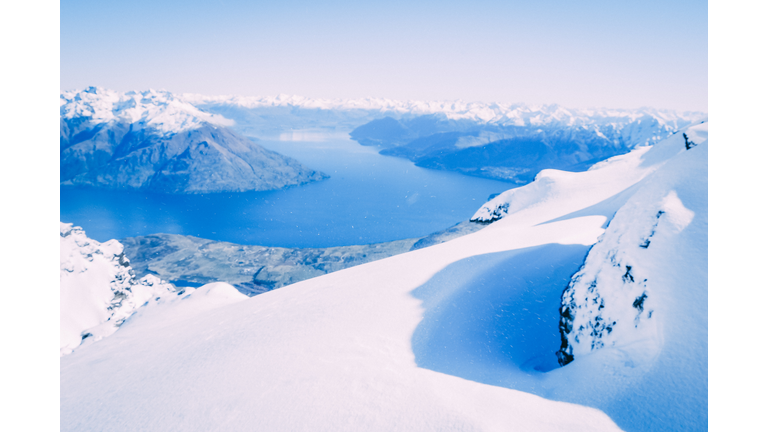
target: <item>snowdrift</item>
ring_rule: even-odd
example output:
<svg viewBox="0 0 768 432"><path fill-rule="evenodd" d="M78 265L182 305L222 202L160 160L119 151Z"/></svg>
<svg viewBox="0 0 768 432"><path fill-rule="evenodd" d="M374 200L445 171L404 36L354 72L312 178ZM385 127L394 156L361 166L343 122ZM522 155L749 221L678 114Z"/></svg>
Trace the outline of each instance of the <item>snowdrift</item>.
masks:
<svg viewBox="0 0 768 432"><path fill-rule="evenodd" d="M206 307L184 307L184 300L142 309L113 335L61 358L61 430L284 430L307 431L477 430L494 431L523 430L700 430L706 428L707 416L707 144L705 122L682 132L697 145L688 151L680 132L658 144L607 160L582 173L545 170L529 185L501 194L478 211L475 220L495 221L485 229L451 241L290 285L243 301L212 302Z"/></svg>

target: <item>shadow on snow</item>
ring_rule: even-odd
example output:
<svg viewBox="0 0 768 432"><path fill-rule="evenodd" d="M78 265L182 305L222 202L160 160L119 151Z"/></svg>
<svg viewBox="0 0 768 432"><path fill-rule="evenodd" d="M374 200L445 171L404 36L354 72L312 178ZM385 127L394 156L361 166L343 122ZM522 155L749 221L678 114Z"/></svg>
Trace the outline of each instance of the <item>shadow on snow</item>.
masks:
<svg viewBox="0 0 768 432"><path fill-rule="evenodd" d="M659 425L648 419L666 399L651 395L636 394L632 389L641 384L647 369L633 366L626 354L619 349L602 349L560 368L555 354L560 346L559 323L560 298L571 277L582 265L590 246L578 245L547 244L518 250L471 257L451 264L412 292L413 296L423 301L424 316L411 338L416 362L419 367L481 383L524 391L553 400L580 404L600 409L626 430L656 430Z"/></svg>
<svg viewBox="0 0 768 432"><path fill-rule="evenodd" d="M581 266L590 246L550 244L513 251L471 257L450 265L411 293L423 301L424 317L411 339L418 366L424 368L488 384L512 388L529 387L530 378L559 367L555 352L560 348L559 321L560 297L571 277Z"/></svg>

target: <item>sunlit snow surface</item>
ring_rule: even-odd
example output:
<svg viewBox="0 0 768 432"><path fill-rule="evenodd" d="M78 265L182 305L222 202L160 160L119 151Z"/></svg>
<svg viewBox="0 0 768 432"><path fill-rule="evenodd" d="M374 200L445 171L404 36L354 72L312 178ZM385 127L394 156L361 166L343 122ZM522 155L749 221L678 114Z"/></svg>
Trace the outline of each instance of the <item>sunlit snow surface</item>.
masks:
<svg viewBox="0 0 768 432"><path fill-rule="evenodd" d="M82 228L65 223L60 223L60 355L67 355L79 346L95 342L114 333L127 318L149 301L175 296L176 288L153 275L147 275L140 279L135 277L128 260L123 253L123 245L113 239L102 243L87 237Z"/></svg>
<svg viewBox="0 0 768 432"><path fill-rule="evenodd" d="M686 152L680 132L650 149L645 148L605 161L585 173L542 172L536 182L507 193L490 202L489 213L507 204L498 221L485 229L453 241L312 279L249 299L204 310L168 308L167 312L135 316L113 335L61 359L61 430L303 430L307 431L408 430L617 430L617 425L626 430L700 430L706 428L707 408L707 149L705 123L689 134L697 146ZM628 326L615 336L615 345L579 353L566 367L557 367L555 352L561 347L557 327L560 296L579 266L612 266L591 252L614 247L625 251L648 277L649 300L654 295L655 334ZM644 254L631 251L617 239L646 221L645 212L662 204L678 211L670 230L660 230ZM647 356L647 346L658 348Z"/></svg>
<svg viewBox="0 0 768 432"><path fill-rule="evenodd" d="M69 91L60 93L60 105L61 117L68 119L79 117L87 118L94 123L104 123L116 120L131 124L140 123L148 127L152 127L163 133L170 134L200 127L205 123L224 126L233 126L234 122L219 115L207 113L200 110L169 92L152 90L137 92L133 91L122 93L106 89L94 87L90 87L82 91Z"/></svg>

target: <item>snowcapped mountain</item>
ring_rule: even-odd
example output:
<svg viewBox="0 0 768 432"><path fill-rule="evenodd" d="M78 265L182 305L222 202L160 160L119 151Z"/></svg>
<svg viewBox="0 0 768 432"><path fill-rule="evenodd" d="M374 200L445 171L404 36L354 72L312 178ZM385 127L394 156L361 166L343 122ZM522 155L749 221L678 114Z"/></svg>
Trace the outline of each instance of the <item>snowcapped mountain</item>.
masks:
<svg viewBox="0 0 768 432"><path fill-rule="evenodd" d="M707 427L707 123L689 127L651 147L644 146L596 164L583 173L544 169L531 184L502 193L479 209L473 220L493 223L480 231L443 243L303 281L242 301L214 304L204 310L182 307L183 302L129 319L115 335L61 358L61 430L252 430L256 426L264 430L538 430L701 430Z"/></svg>
<svg viewBox="0 0 768 432"><path fill-rule="evenodd" d="M204 112L166 91L149 90L142 92L131 91L123 93L96 87L90 87L82 91L63 91L60 96L61 118L65 120L86 119L95 124L106 123L111 121L138 125L148 128L152 128L163 134L172 134L201 127L206 123L219 126L233 126L234 122L221 116Z"/></svg>
<svg viewBox="0 0 768 432"><path fill-rule="evenodd" d="M60 223L60 258L61 322L61 355L68 354L85 340L95 341L111 334L142 304L154 297L170 295L175 290L173 286L150 274L139 280L135 279L128 260L124 255L122 245L114 240L100 243L87 237L82 229L71 224Z"/></svg>
<svg viewBox="0 0 768 432"><path fill-rule="evenodd" d="M123 245L116 240L100 243L87 237L82 229L67 223L60 223L60 265L61 343L60 352L62 356L72 353L75 348L93 343L113 334L138 311L143 311L151 304L152 308L174 304L194 294L194 298L209 297L230 299L247 298L228 284L219 283L206 285L197 290L190 288L178 288L150 274L138 279L123 252ZM215 291L217 295L211 295L211 290Z"/></svg>
<svg viewBox="0 0 768 432"><path fill-rule="evenodd" d="M99 88L91 87L80 92L65 92L61 94L60 177L61 184L94 186L115 189L137 189L167 193L199 193L233 191L269 190L321 180L328 176L303 166L295 160L265 149L228 129L234 122L219 115L204 112L164 91L153 91L120 93Z"/></svg>
<svg viewBox="0 0 768 432"><path fill-rule="evenodd" d="M646 109L634 110L594 110L590 111L568 110L561 107L552 106L539 108L521 107L495 116L487 121L477 118L472 121L465 119L456 120L445 114L435 114L397 120L391 117L375 120L352 131L350 136L362 144L383 147L381 154L407 158L422 167L455 171L475 176L499 179L521 184L528 184L540 170L553 168L570 171L582 171L599 161L626 152L640 145L652 145L703 116L699 113L677 113Z"/></svg>
<svg viewBox="0 0 768 432"><path fill-rule="evenodd" d="M210 96L183 94L182 99L198 107L236 121L234 128L244 134L256 137L276 137L294 130L340 135L347 133L360 144L379 147L384 155L407 158L421 167L455 171L469 175L504 180L523 185L530 182L538 171L551 168L572 171L583 171L596 162L623 153L642 145L652 145L684 127L705 117L704 113L663 110L644 108L631 110L613 109L570 109L556 105L531 106L522 104L484 103L468 103L461 101L401 101L386 99L319 99L282 95L274 97Z"/></svg>
<svg viewBox="0 0 768 432"><path fill-rule="evenodd" d="M679 113L674 111L643 108L636 110L606 109L569 109L555 105L530 106L518 103L493 103L454 101L404 101L381 98L337 99L321 99L284 95L261 97L233 96L209 96L185 93L179 96L182 100L196 106L208 106L213 105L238 107L246 109L286 107L295 110L364 111L388 115L398 118L402 116L418 117L424 115L442 114L447 120L465 120L475 123L509 126L542 126L556 124L573 127L605 123L630 123L647 116L651 116L665 123L673 125L681 121L687 124L691 118L701 117L702 113L687 112Z"/></svg>

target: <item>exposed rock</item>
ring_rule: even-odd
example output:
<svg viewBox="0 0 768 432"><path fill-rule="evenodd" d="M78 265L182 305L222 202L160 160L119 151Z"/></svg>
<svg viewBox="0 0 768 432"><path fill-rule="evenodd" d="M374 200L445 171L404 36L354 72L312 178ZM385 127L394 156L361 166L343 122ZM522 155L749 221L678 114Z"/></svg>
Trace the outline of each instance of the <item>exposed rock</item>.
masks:
<svg viewBox="0 0 768 432"><path fill-rule="evenodd" d="M686 153L679 144L684 139L671 139L653 149L657 154L672 151L679 153L640 184L640 188L616 213L603 235L590 251L582 267L572 278L562 297L560 328L562 346L557 354L561 366L601 348L619 348L633 364L647 364L659 351L664 341L660 334L660 320L670 319L665 312L675 297L682 297L681 292L691 292L684 301L689 308L706 307L706 271L688 272L689 267L706 268L706 248L691 242L683 231L698 217L698 229L706 224L707 168L706 164L707 128L707 124L690 127L688 133L704 139L703 144ZM656 156L650 151L645 160ZM705 280L695 280L702 275Z"/></svg>
<svg viewBox="0 0 768 432"><path fill-rule="evenodd" d="M225 125L233 123L222 117L203 112L188 104L178 100L169 92L117 93L101 89L91 88L79 93L62 95L60 138L60 182L67 185L83 185L114 189L133 189L164 193L197 193L259 191L278 189L324 179L329 176L305 167L295 160L266 149L228 129Z"/></svg>
<svg viewBox="0 0 768 432"><path fill-rule="evenodd" d="M60 223L60 277L61 355L67 354L86 341L92 342L112 334L140 307L151 299L171 296L177 291L175 287L152 275L146 275L140 278L136 277L123 251L123 247L116 239L101 243L87 237L82 229L71 224Z"/></svg>

